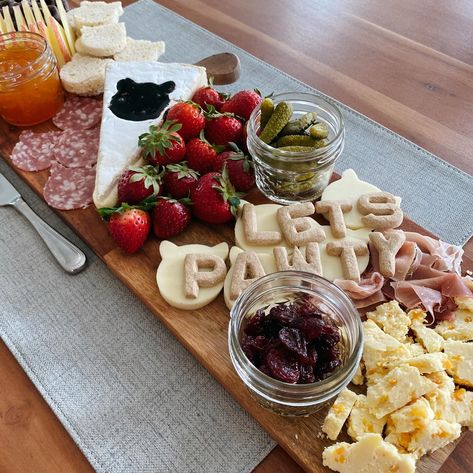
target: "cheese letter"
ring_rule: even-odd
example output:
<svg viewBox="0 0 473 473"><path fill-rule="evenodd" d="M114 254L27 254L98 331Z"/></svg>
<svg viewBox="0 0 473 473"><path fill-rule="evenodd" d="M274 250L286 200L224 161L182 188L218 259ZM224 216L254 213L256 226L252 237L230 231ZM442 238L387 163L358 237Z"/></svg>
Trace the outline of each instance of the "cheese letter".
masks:
<svg viewBox="0 0 473 473"><path fill-rule="evenodd" d="M379 256L379 270L382 275L386 277L392 277L395 273L395 258L397 253L404 243L406 239L404 232L400 230L387 233L386 236L379 232L374 232L369 235L370 243L378 250Z"/></svg>
<svg viewBox="0 0 473 473"><path fill-rule="evenodd" d="M305 258L299 248L295 247L292 257L292 264L289 263L287 249L283 247L277 247L273 249L276 265L278 271L294 270L311 272L322 276L322 268L320 255L320 251L318 243L312 243L307 244L306 251L306 256Z"/></svg>
<svg viewBox="0 0 473 473"><path fill-rule="evenodd" d="M332 233L335 238L343 238L347 235L345 222L343 214L352 210L352 204L347 200L340 200L338 201L320 201L316 203L316 212L319 214L328 214L327 217L330 223Z"/></svg>
<svg viewBox="0 0 473 473"><path fill-rule="evenodd" d="M359 211L363 216L361 220L366 227L378 230L384 230L397 227L402 223L403 217L403 213L396 201L396 198L391 194L387 192L375 192L362 195L358 200L357 205Z"/></svg>
<svg viewBox="0 0 473 473"><path fill-rule="evenodd" d="M185 294L186 298L196 299L199 294L199 287L206 288L212 287L221 282L225 279L226 271L226 266L224 260L218 256L210 254L186 254L184 262L184 266ZM205 269L208 271L200 271L200 269Z"/></svg>
<svg viewBox="0 0 473 473"><path fill-rule="evenodd" d="M325 238L325 234L323 230L313 219L309 218L315 211L314 205L310 202L299 203L279 208L277 212L277 219L286 240L291 246L304 246L311 242L322 242Z"/></svg>
<svg viewBox="0 0 473 473"><path fill-rule="evenodd" d="M271 245L280 243L282 239L281 233L276 231L257 231L257 219L254 204L246 203L243 207L242 217L243 229L246 241L250 244L257 245Z"/></svg>
<svg viewBox="0 0 473 473"><path fill-rule="evenodd" d="M243 290L247 288L253 281L265 275L264 269L258 257L255 252L249 251L238 254L234 266L230 289L230 298L233 300L237 298Z"/></svg>
<svg viewBox="0 0 473 473"><path fill-rule="evenodd" d="M337 241L329 242L326 246L326 250L329 256L340 256L343 268L344 277L349 280L360 281L360 274L356 256L362 256L368 254L368 248L365 242L345 240L343 241Z"/></svg>

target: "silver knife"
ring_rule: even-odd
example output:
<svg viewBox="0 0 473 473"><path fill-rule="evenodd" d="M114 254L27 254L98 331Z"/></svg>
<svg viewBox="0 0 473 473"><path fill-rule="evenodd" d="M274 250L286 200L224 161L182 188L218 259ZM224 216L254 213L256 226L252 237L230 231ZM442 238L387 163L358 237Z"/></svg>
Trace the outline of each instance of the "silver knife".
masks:
<svg viewBox="0 0 473 473"><path fill-rule="evenodd" d="M86 264L86 257L84 253L72 243L51 227L34 212L27 204L12 184L0 173L0 206L12 206L26 217L36 230L60 265L67 272L71 274L77 274L85 268Z"/></svg>

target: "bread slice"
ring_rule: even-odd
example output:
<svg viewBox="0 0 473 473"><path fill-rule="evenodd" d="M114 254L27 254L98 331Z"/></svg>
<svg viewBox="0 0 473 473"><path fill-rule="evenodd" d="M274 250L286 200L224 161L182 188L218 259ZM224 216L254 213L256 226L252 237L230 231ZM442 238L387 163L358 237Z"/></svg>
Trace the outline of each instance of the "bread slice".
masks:
<svg viewBox="0 0 473 473"><path fill-rule="evenodd" d="M103 111L100 134L100 141L96 171L96 178L93 199L97 208L114 206L118 199L117 184L123 172L130 166L142 164L142 160L138 143L138 137L143 133L148 131L150 125L161 122L165 110L155 119L140 121L126 120L118 117L110 110L109 106L111 99L117 92L117 83L122 79L129 78L137 82L151 82L158 84L169 81L175 81L175 89L170 95L170 106L179 100L189 100L198 88L207 85L206 70L201 67L185 64L153 62L114 62L106 67L106 79L103 102Z"/></svg>
<svg viewBox="0 0 473 473"><path fill-rule="evenodd" d="M124 23L117 23L113 24L108 24L95 27L88 27L86 26L81 29L82 35L76 42L76 48L77 52L97 57L109 57L123 50L126 45L126 29Z"/></svg>
<svg viewBox="0 0 473 473"><path fill-rule="evenodd" d="M71 93L84 96L92 96L100 94L104 92L105 70L108 63L115 62L111 59L95 58L96 57L86 56L76 53L72 58L72 60L64 65L60 72L60 76L64 89Z"/></svg>
<svg viewBox="0 0 473 473"><path fill-rule="evenodd" d="M160 56L165 53L165 45L164 41L153 42L145 40L136 40L128 37L126 41L126 45L123 50L113 56L116 61L126 62L131 61L157 61Z"/></svg>
<svg viewBox="0 0 473 473"><path fill-rule="evenodd" d="M120 1L109 3L102 1L82 1L79 7L74 9L68 14L72 16L74 27L78 33L83 26L98 26L106 24L117 23L120 17L123 13L123 9Z"/></svg>

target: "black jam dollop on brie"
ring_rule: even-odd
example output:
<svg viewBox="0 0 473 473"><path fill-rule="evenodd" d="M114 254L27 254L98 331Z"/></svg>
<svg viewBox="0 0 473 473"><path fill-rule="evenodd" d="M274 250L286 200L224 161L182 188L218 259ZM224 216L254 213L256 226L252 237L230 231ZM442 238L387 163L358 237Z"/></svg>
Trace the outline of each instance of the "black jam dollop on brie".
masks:
<svg viewBox="0 0 473 473"><path fill-rule="evenodd" d="M168 105L170 101L169 94L174 91L176 84L172 81L168 81L161 84L157 84L149 82L145 83L138 83L129 78L118 81L116 94L111 99L109 109L119 118L132 121L142 121L157 118Z"/></svg>

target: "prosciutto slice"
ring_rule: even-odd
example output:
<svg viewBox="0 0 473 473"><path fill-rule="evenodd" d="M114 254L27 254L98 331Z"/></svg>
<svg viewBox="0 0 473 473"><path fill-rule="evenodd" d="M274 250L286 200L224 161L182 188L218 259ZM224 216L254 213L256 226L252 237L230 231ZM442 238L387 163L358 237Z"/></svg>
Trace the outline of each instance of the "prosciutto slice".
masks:
<svg viewBox="0 0 473 473"><path fill-rule="evenodd" d="M439 240L413 232L405 232L406 237L406 241L412 242L416 243L424 254L421 263L425 265L441 271L452 271L460 275L461 273L461 264L464 251L462 247L449 244Z"/></svg>
<svg viewBox="0 0 473 473"><path fill-rule="evenodd" d="M381 290L384 284L384 277L378 272L374 272L369 275L361 278L360 283L350 280L337 279L334 282L338 287L345 291L354 302L357 308L362 308L373 304L382 302L387 300Z"/></svg>
<svg viewBox="0 0 473 473"><path fill-rule="evenodd" d="M436 320L442 318L449 317L448 312L454 311L453 300L456 297L473 297L472 291L466 286L461 277L454 273L446 273L421 265L414 274L414 276L424 278L407 281L400 281L391 283L395 293L395 297L398 301L409 309L421 305L429 312L435 316Z"/></svg>

